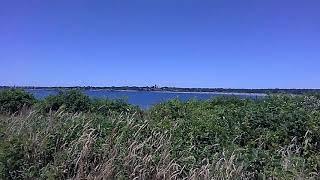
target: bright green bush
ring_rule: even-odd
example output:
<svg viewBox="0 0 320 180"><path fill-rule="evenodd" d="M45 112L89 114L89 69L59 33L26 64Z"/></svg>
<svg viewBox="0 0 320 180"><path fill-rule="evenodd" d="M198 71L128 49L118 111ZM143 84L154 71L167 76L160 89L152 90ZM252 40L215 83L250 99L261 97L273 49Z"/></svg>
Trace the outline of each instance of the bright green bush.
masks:
<svg viewBox="0 0 320 180"><path fill-rule="evenodd" d="M312 99L306 97L281 95L279 96L271 96L261 100L245 100L230 98L217 98L207 101L195 101L183 102L175 100L157 105L150 110L149 116L155 127L172 132L172 152L176 159L182 160L184 156L194 157L193 161L200 162L205 158L212 158L216 153L220 153L227 149L232 151L242 149L243 152L242 157L247 164L246 170L253 173L257 172L266 173L271 173L274 168L278 168L282 162L280 150L290 144L294 143L294 147L309 147L298 152L298 156L303 159L306 164L316 169L320 169L320 163L315 163L311 156L318 158L320 154L315 152L320 150L319 142L320 144L319 133L320 121L319 114L320 100ZM312 168L308 169L313 172Z"/></svg>
<svg viewBox="0 0 320 180"><path fill-rule="evenodd" d="M61 108L68 112L74 113L77 112L88 112L101 114L106 116L111 114L118 113L135 113L137 112L142 113L139 107L130 104L121 99L117 100L101 99L91 99L86 95L84 95L81 91L75 90L69 91L62 91L58 94L49 96L42 101L39 102L38 107L42 112L47 113L50 111L56 111Z"/></svg>
<svg viewBox="0 0 320 180"><path fill-rule="evenodd" d="M25 91L18 89L9 89L7 90L1 90L0 93L0 113L7 113L11 114L19 111L24 107L28 108L29 107L33 105L36 101L34 97L28 93L25 92Z"/></svg>
<svg viewBox="0 0 320 180"><path fill-rule="evenodd" d="M91 112L96 113L102 114L107 116L108 115L115 113L128 113L132 114L133 113L137 113L141 114L142 113L141 109L137 106L132 105L121 99L114 100L104 99L94 99L96 100L92 100L91 107Z"/></svg>
<svg viewBox="0 0 320 180"><path fill-rule="evenodd" d="M85 112L89 110L90 108L91 103L89 97L85 95L79 91L75 90L70 90L72 91L68 91L62 94L62 97L64 101L64 105L66 106L67 111L72 112Z"/></svg>
<svg viewBox="0 0 320 180"><path fill-rule="evenodd" d="M47 97L43 100L39 102L38 107L42 112L47 113L51 111L56 111L60 109L64 103L64 101L62 93L58 94L60 95L51 95Z"/></svg>
<svg viewBox="0 0 320 180"><path fill-rule="evenodd" d="M62 91L57 95L52 95L46 98L41 102L39 106L40 108L43 112L56 111L60 108L64 108L67 112L75 113L76 112L88 112L90 109L91 105L91 101L89 97L85 95L80 91L76 90L71 90L69 91Z"/></svg>

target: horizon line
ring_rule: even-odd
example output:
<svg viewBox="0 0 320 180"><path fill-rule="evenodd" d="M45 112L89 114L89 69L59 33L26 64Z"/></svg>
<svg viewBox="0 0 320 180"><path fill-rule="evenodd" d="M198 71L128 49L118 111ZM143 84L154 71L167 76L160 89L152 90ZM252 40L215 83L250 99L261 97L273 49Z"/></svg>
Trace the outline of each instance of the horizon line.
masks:
<svg viewBox="0 0 320 180"><path fill-rule="evenodd" d="M236 89L261 90L271 89L288 90L292 89L301 90L320 90L320 88L235 88L217 87L187 87L169 86L160 86L156 85L150 86L130 86L126 85L122 86L82 86L42 86L24 85L12 85L14 86L6 85L0 85L1 88L5 87L16 88L127 88L125 87L130 88L134 87L139 88L157 88L159 89L164 88L168 88L187 89Z"/></svg>

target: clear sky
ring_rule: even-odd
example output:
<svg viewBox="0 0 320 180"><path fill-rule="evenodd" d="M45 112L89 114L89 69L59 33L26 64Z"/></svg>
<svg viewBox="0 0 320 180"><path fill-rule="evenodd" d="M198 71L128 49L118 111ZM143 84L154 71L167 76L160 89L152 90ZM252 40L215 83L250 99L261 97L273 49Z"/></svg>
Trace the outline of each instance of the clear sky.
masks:
<svg viewBox="0 0 320 180"><path fill-rule="evenodd" d="M157 84L161 86L202 87L247 88L320 88L320 0L314 0L1 0L0 5L0 85L70 86L111 86L134 85L141 86Z"/></svg>

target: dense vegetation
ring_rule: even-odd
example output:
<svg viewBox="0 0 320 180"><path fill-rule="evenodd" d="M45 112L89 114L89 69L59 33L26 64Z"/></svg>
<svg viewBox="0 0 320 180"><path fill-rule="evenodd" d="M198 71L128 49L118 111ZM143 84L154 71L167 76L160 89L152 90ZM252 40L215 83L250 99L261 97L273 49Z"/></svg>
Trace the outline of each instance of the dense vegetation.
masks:
<svg viewBox="0 0 320 180"><path fill-rule="evenodd" d="M305 96L275 95L258 100L243 100L235 98L217 98L206 101L199 101L193 100L186 102L175 100L157 105L148 110L144 111L123 101L103 100L92 100L77 91L62 92L56 96L52 96L40 101L35 101L33 97L20 90L0 91L1 122L0 127L0 179L134 179L265 179L269 178L286 179L303 179L312 178L316 179L320 177L320 98L314 95Z"/></svg>
<svg viewBox="0 0 320 180"><path fill-rule="evenodd" d="M3 115L3 113L7 113L11 114L22 110L24 107L27 108L34 104L36 100L35 99L32 95L26 93L22 90L16 89L18 90L10 89L9 90L5 90L0 92L0 111Z"/></svg>

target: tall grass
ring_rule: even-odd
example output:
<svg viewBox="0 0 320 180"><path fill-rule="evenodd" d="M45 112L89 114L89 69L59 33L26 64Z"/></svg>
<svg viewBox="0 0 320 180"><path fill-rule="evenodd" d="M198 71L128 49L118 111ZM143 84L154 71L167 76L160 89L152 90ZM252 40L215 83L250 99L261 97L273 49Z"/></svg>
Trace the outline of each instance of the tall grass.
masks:
<svg viewBox="0 0 320 180"><path fill-rule="evenodd" d="M320 177L320 130L320 100L315 97L303 96L299 97L283 96L274 96L258 101L222 98L205 101L196 101L182 102L175 100L157 105L141 114L141 111L116 111L116 113L101 113L97 111L71 112L62 107L57 110L44 113L38 110L39 105L11 115L0 115L0 178L5 179L191 179L316 179Z"/></svg>

